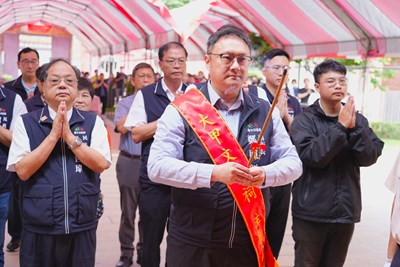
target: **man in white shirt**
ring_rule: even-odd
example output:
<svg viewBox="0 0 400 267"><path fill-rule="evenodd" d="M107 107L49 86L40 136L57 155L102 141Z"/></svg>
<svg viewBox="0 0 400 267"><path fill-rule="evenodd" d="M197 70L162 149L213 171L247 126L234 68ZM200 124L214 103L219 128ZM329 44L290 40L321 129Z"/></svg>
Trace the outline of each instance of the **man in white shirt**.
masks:
<svg viewBox="0 0 400 267"><path fill-rule="evenodd" d="M274 264L275 260L271 252L264 254L268 247L265 237L265 230L264 226L265 210L260 191L260 187L277 186L290 183L301 175L301 163L286 131L277 111L273 113L272 120L263 136L258 155L250 168L247 161L258 137L270 106L267 102L243 91L242 86L246 80L249 66L252 60L250 55L251 45L247 35L240 29L229 25L221 28L208 38L205 62L210 75L209 82L198 90L194 89L190 90L173 102L158 121L154 144L152 144L148 164L149 177L154 182L172 186L172 200L167 241L167 266L191 266L194 262L198 266L265 266L265 261ZM245 207L252 211L257 206L257 212L248 214ZM240 201L236 197L246 197ZM241 162L236 162L239 157Z"/></svg>
<svg viewBox="0 0 400 267"><path fill-rule="evenodd" d="M170 187L152 182L148 177L147 172L147 160L159 117L162 115L166 107L172 101L186 89L186 85L182 83L183 78L186 72L187 51L179 42L169 42L161 47L158 52L159 60L159 65L165 76L159 81L143 88L137 93L124 125L131 132L133 140L137 143L142 141L142 163L139 181L141 187L139 201L139 208L141 221L143 232L143 248L142 265L148 267L158 267L160 263L160 245L162 241L165 228L170 209Z"/></svg>
<svg viewBox="0 0 400 267"><path fill-rule="evenodd" d="M0 166L0 220L0 266L4 266L4 254L3 249L5 233L5 227L9 212L11 202L9 202L11 193L10 192L18 178L15 174L7 171L6 168L7 159L12 138L12 131L14 130L15 122L19 116L27 112L20 96L14 92L0 86ZM18 243L17 242L19 248L19 241Z"/></svg>
<svg viewBox="0 0 400 267"><path fill-rule="evenodd" d="M107 139L107 133L102 119L93 113L78 110L72 107L77 94L77 82L80 75L79 70L63 59L56 59L44 67L45 78L43 89L48 106L26 114L18 118L16 122L7 165L7 170L16 172L21 179L22 197L21 207L23 228L22 242L20 252L20 266L94 266L95 262L97 219L96 215L97 205L100 195L100 185L99 174L111 165L110 152Z"/></svg>

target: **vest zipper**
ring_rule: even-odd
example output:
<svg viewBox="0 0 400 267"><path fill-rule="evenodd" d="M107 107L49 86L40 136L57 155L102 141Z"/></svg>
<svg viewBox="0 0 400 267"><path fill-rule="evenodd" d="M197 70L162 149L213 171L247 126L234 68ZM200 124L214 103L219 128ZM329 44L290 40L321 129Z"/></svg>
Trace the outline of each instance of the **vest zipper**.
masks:
<svg viewBox="0 0 400 267"><path fill-rule="evenodd" d="M63 173L64 193L64 221L65 233L68 234L69 234L70 229L69 228L69 224L68 215L69 211L68 192L68 177L67 173L66 154L66 145L64 140L62 138L62 143L61 147L62 151L62 163Z"/></svg>
<svg viewBox="0 0 400 267"><path fill-rule="evenodd" d="M256 105L249 110L248 110L244 116L239 118L238 133L237 140L239 140L239 135L241 132L241 130L248 117L258 108L259 104L257 105Z"/></svg>
<svg viewBox="0 0 400 267"><path fill-rule="evenodd" d="M236 201L233 201L234 204L233 209L232 215L231 230L229 241L228 247L231 248L233 247L233 245L236 229L236 224L237 210L237 206Z"/></svg>

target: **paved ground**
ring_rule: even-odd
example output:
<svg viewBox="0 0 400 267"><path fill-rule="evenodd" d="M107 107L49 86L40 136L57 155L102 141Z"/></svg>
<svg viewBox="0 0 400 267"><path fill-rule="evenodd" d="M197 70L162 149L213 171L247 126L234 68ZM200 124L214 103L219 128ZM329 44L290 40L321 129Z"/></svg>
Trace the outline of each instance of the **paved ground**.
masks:
<svg viewBox="0 0 400 267"><path fill-rule="evenodd" d="M400 150L400 146L387 146L384 150L383 154L375 165L371 167L362 169L362 179L361 183L363 198L363 205L362 218L361 222L356 225L355 232L350 247L345 267L353 267L382 266L383 262L386 257L386 247L389 231L389 223L392 194L385 188L383 184L398 152ZM118 151L113 149L113 164L109 169L102 174L102 190L105 196L105 211L99 223L97 234L98 238L97 243L96 267L113 267L119 257L118 228L120 219L119 192L116 178L115 177L115 163L118 155ZM289 219L283 246L279 260L281 267L286 267L293 266L293 247L294 243L291 236L291 219ZM18 252L5 252L5 267L19 267ZM164 266L165 241L162 245L162 262L161 266ZM118 137L113 134L113 147L118 147ZM9 236L6 237L5 245L9 240ZM109 121L110 129L112 129L112 125ZM135 263L133 266L140 266Z"/></svg>

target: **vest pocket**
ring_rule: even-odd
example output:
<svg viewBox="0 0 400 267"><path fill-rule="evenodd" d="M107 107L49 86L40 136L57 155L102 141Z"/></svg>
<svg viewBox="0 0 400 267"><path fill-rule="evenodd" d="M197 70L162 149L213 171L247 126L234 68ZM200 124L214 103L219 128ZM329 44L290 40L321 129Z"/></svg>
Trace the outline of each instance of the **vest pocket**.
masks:
<svg viewBox="0 0 400 267"><path fill-rule="evenodd" d="M22 210L23 214L24 221L30 225L47 226L54 226L53 205L53 185L40 184L29 188L24 189Z"/></svg>
<svg viewBox="0 0 400 267"><path fill-rule="evenodd" d="M170 217L171 223L175 225L179 231L187 235L198 238L201 240L211 240L214 227L215 218L217 210L218 197L217 193L208 189L186 190L173 188L172 198L171 215Z"/></svg>
<svg viewBox="0 0 400 267"><path fill-rule="evenodd" d="M87 223L92 222L97 219L96 215L99 197L100 189L91 183L82 183L78 185L78 215L77 224L83 224Z"/></svg>

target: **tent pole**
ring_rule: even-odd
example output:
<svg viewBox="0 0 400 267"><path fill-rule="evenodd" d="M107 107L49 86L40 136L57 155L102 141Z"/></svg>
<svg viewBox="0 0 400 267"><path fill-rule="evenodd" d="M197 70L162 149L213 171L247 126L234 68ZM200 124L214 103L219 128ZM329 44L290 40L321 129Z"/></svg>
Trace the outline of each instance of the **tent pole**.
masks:
<svg viewBox="0 0 400 267"><path fill-rule="evenodd" d="M361 108L361 113L365 112L364 111L365 92L366 82L366 76L368 65L368 59L369 53L371 46L371 42L369 39L368 44L366 51L365 62L363 69L363 76L362 91Z"/></svg>
<svg viewBox="0 0 400 267"><path fill-rule="evenodd" d="M299 89L300 87L300 80L301 66L301 61L303 60L299 61L298 66L299 64L298 69L298 76L297 80L298 84L297 85ZM296 97L297 99L297 96Z"/></svg>

